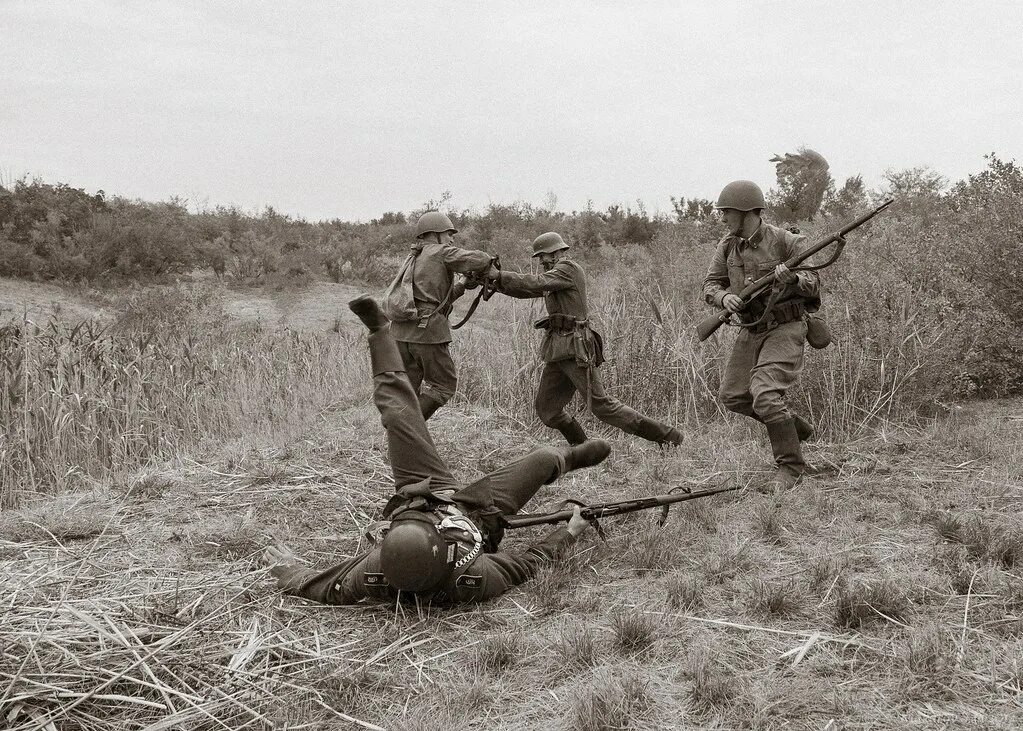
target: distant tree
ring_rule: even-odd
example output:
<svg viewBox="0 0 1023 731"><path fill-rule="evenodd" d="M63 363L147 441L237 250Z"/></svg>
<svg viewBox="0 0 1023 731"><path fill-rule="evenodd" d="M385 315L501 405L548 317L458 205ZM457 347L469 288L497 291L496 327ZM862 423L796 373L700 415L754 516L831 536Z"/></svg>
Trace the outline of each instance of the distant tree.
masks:
<svg viewBox="0 0 1023 731"><path fill-rule="evenodd" d="M856 176L847 178L843 186L837 193L830 190L821 209L824 214L829 216L844 217L865 206L869 200L861 174Z"/></svg>
<svg viewBox="0 0 1023 731"><path fill-rule="evenodd" d="M802 220L812 220L819 210L828 192L833 190L834 183L829 171L829 165L823 156L811 149L800 147L797 153L788 153L772 157L771 162L776 162L776 175L778 187L769 191L768 202L770 212L779 220L785 222L794 222Z"/></svg>
<svg viewBox="0 0 1023 731"><path fill-rule="evenodd" d="M678 222L688 221L703 222L713 217L714 213L714 202L703 198L692 198L688 199L684 197L678 199L670 198Z"/></svg>
<svg viewBox="0 0 1023 731"><path fill-rule="evenodd" d="M374 219L370 222L375 225L403 225L407 223L406 215L402 212L384 212L379 219Z"/></svg>
<svg viewBox="0 0 1023 731"><path fill-rule="evenodd" d="M948 182L946 178L927 166L921 166L900 171L887 170L884 176L885 184L880 192L883 197L913 198L931 198L938 197L947 186Z"/></svg>

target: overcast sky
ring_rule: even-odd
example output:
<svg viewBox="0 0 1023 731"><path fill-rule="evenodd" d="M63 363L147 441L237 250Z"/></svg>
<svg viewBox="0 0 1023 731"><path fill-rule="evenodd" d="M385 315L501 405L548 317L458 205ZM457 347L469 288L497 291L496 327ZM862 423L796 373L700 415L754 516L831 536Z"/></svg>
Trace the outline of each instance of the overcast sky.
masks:
<svg viewBox="0 0 1023 731"><path fill-rule="evenodd" d="M643 200L649 210L670 210L669 196L714 197L728 180L749 177L769 188L775 181L770 156L808 145L824 154L838 183L859 172L875 186L885 170L927 165L953 180L984 168L984 153L1023 160L1023 3L942 1L601 2L597 0L525 2L245 2L0 0L0 173L5 184L26 173L92 190L155 200L181 195L198 205L234 204L253 211L265 205L308 218L369 219L389 210L408 211L449 189L459 209L522 200L540 204L552 190L563 210Z"/></svg>

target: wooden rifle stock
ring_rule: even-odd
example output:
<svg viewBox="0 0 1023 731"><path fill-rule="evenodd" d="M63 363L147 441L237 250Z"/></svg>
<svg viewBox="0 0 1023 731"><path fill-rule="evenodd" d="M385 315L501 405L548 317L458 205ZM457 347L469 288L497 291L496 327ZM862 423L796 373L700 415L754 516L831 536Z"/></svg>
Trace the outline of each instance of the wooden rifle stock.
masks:
<svg viewBox="0 0 1023 731"><path fill-rule="evenodd" d="M895 200L890 198L845 226L837 232L830 234L806 249L801 253L784 262L789 269L794 269L813 256L829 246L844 239L845 235L861 226L892 204ZM730 313L724 309L720 309L700 321L697 326L698 341L703 342L729 319ZM772 287L775 281L775 274L771 272L747 285L738 295L745 304Z"/></svg>
<svg viewBox="0 0 1023 731"><path fill-rule="evenodd" d="M674 492L646 497L581 507L581 516L588 520L594 520L604 517L660 507L664 510L666 516L668 506L675 503L702 498L721 493L740 489L743 485L729 485L693 491ZM545 514L524 514L501 517L505 529L515 529L569 521L574 513L574 508Z"/></svg>

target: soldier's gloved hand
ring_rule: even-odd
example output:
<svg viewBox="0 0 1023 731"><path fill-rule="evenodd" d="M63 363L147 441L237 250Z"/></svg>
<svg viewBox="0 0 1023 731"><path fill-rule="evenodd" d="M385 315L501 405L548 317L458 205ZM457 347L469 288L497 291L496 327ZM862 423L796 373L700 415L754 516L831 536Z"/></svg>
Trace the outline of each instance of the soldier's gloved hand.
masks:
<svg viewBox="0 0 1023 731"><path fill-rule="evenodd" d="M582 533L590 526L590 522L581 516L581 510L579 506L575 506L573 514L568 523L567 529L573 536L577 537Z"/></svg>
<svg viewBox="0 0 1023 731"><path fill-rule="evenodd" d="M775 267L775 277L778 282L787 285L796 284L798 281L798 275L790 270L788 268L783 262Z"/></svg>
<svg viewBox="0 0 1023 731"><path fill-rule="evenodd" d="M492 264L491 265L484 275L487 279L494 280L499 279L500 275L500 270L496 265Z"/></svg>
<svg viewBox="0 0 1023 731"><path fill-rule="evenodd" d="M744 304L741 298L734 294L726 294L722 299L722 306L730 313L736 313L740 311L744 308Z"/></svg>

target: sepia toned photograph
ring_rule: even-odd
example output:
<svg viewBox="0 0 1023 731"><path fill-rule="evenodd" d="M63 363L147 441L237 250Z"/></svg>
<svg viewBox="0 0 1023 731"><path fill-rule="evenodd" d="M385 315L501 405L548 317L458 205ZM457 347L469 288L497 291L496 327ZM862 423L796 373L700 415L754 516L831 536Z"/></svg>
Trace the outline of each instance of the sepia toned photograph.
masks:
<svg viewBox="0 0 1023 731"><path fill-rule="evenodd" d="M1018 3L604 0L244 2L221 0L0 0L0 646L0 729L11 731L505 731L804 730L1007 731L1023 727L1023 6Z"/></svg>

